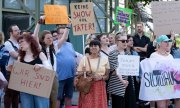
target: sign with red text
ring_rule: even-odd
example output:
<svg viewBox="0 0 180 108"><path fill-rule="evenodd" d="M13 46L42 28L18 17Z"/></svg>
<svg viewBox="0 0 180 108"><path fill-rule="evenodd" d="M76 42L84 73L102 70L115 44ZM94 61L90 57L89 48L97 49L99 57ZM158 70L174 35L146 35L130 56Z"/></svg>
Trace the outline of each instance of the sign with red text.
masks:
<svg viewBox="0 0 180 108"><path fill-rule="evenodd" d="M89 34L96 33L95 19L94 14L93 7L93 3L91 2L83 2L79 3L71 3L70 7L71 9L71 17L72 21L73 33L74 35L78 35Z"/></svg>
<svg viewBox="0 0 180 108"><path fill-rule="evenodd" d="M44 5L44 9L45 15L46 16L45 19L45 24L68 24L69 23L68 18L67 7L62 5L63 6L57 5Z"/></svg>
<svg viewBox="0 0 180 108"><path fill-rule="evenodd" d="M52 87L53 81L55 76L55 72L54 71L43 68L41 68L38 72L34 71L34 66L32 65L26 64L19 62L15 62L13 66L13 67L10 78L8 88L22 92L28 93L34 95L40 96L42 97L49 98Z"/></svg>

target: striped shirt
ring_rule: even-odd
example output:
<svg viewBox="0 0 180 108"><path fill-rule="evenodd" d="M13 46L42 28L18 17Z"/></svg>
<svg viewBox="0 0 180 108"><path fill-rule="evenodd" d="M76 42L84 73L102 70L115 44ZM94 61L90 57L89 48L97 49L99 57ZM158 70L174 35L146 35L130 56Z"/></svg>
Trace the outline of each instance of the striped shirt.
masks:
<svg viewBox="0 0 180 108"><path fill-rule="evenodd" d="M126 88L125 87L121 81L120 81L119 77L115 74L115 76L113 73L109 80L108 88L107 92L108 90L108 93L119 96L124 96ZM115 51L110 52L109 56L110 70L111 71L116 70L118 66L118 55L120 55L120 52L117 50L113 50ZM123 76L122 74L122 78L125 80L128 80L128 76Z"/></svg>

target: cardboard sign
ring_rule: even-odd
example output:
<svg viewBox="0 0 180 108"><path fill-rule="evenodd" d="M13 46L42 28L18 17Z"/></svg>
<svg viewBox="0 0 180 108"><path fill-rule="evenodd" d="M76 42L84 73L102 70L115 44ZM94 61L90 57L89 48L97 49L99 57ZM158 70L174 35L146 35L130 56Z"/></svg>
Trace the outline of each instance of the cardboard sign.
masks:
<svg viewBox="0 0 180 108"><path fill-rule="evenodd" d="M154 31L155 35L160 36L158 35L163 35L163 34L165 35L170 34L170 31L174 31L176 33L180 33L179 26L180 28L180 1L159 1L157 2L152 2L152 11L153 23Z"/></svg>
<svg viewBox="0 0 180 108"><path fill-rule="evenodd" d="M45 20L45 24L68 24L69 23L68 18L67 7L66 6L52 5L44 5L44 12L46 17Z"/></svg>
<svg viewBox="0 0 180 108"><path fill-rule="evenodd" d="M140 57L139 56L127 55L119 55L118 58L118 65L119 63L117 70L116 71L118 75L128 75L135 76L139 76L139 67Z"/></svg>
<svg viewBox="0 0 180 108"><path fill-rule="evenodd" d="M116 9L115 18L115 22L113 23L118 24L119 24L123 23L127 26L131 25L130 24L132 12L132 9L118 7Z"/></svg>
<svg viewBox="0 0 180 108"><path fill-rule="evenodd" d="M154 59L150 58L152 59L145 59L141 61L142 76L141 81L141 85L140 90L139 99L146 101L153 101L160 100L173 99L180 98L180 59L163 60L155 58Z"/></svg>
<svg viewBox="0 0 180 108"><path fill-rule="evenodd" d="M22 92L23 92L39 96L47 98L49 98L52 87L53 81L55 76L55 72L54 71L43 68L42 67L39 71L35 72L33 68L35 67L32 65L26 64L19 62L15 62L13 66L13 70L12 70L9 82L8 88Z"/></svg>
<svg viewBox="0 0 180 108"><path fill-rule="evenodd" d="M79 3L72 3L70 4L71 12L72 25L73 29L73 33L74 35L78 35L89 34L96 33L95 19L94 14L93 7L93 3L89 2L83 2Z"/></svg>

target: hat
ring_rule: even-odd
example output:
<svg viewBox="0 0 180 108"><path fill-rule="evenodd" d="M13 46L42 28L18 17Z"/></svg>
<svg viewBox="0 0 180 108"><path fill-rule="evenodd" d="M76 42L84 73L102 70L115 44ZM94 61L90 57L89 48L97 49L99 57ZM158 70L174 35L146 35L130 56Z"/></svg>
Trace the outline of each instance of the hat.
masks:
<svg viewBox="0 0 180 108"><path fill-rule="evenodd" d="M162 35L160 36L156 39L157 43L166 42L172 42L171 38L170 40L166 35Z"/></svg>

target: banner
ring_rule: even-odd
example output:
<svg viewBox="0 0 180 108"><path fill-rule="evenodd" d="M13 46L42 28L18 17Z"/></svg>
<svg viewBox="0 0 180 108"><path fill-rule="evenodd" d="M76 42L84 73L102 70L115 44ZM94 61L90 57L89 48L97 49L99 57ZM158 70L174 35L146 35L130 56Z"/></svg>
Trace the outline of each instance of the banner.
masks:
<svg viewBox="0 0 180 108"><path fill-rule="evenodd" d="M166 34L164 35L170 34L170 31L172 31L176 33L180 33L179 29L180 25L180 13L179 15L180 11L180 1L159 1L157 2L152 2L151 7L152 5L152 12L153 26L155 35L160 36L158 35L162 35Z"/></svg>
<svg viewBox="0 0 180 108"><path fill-rule="evenodd" d="M47 98L49 98L52 87L53 81L55 76L55 72L54 71L43 68L42 67L39 71L35 72L33 68L35 67L32 65L26 64L19 62L15 62L13 66L13 67L10 78L8 88L22 92L23 92L39 96Z"/></svg>
<svg viewBox="0 0 180 108"><path fill-rule="evenodd" d="M141 60L142 77L140 90L139 99L146 101L150 101L161 100L169 99L180 98L180 59L167 60L153 59L146 59L142 61Z"/></svg>
<svg viewBox="0 0 180 108"><path fill-rule="evenodd" d="M115 18L115 22L113 23L118 24L124 23L126 26L130 26L132 11L132 9L118 7L116 9Z"/></svg>
<svg viewBox="0 0 180 108"><path fill-rule="evenodd" d="M79 3L72 3L70 4L71 12L72 25L73 29L73 34L76 35L91 34L96 33L95 16L94 18L93 3L91 2L83 2Z"/></svg>
<svg viewBox="0 0 180 108"><path fill-rule="evenodd" d="M139 76L139 68L140 58L139 56L127 55L119 55L118 58L118 64L119 64L117 69L116 71L118 75L125 75L129 76L127 75L135 76Z"/></svg>
<svg viewBox="0 0 180 108"><path fill-rule="evenodd" d="M67 7L66 6L54 5L44 5L45 20L45 24L68 24L69 23L68 18Z"/></svg>

